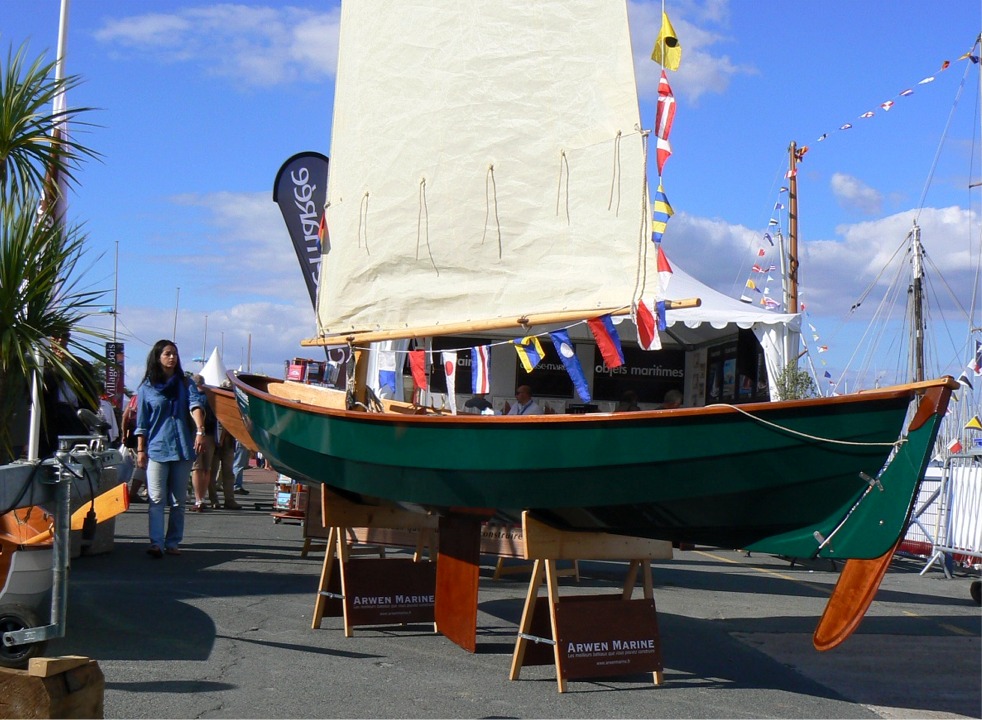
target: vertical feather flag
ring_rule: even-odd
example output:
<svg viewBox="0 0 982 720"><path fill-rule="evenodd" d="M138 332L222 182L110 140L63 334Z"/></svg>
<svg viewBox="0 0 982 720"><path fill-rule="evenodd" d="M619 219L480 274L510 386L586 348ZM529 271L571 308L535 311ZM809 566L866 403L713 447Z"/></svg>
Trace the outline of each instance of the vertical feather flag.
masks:
<svg viewBox="0 0 982 720"><path fill-rule="evenodd" d="M649 351L660 350L662 347L655 318L651 310L641 298L635 308L633 319L637 329L639 346L643 349Z"/></svg>
<svg viewBox="0 0 982 720"><path fill-rule="evenodd" d="M669 137L676 109L675 99L671 88L664 70L663 70L659 81L655 125L657 165L659 176L662 175L664 164L672 153Z"/></svg>
<svg viewBox="0 0 982 720"><path fill-rule="evenodd" d="M531 373L534 369L544 357L544 351L537 336L528 336L523 338L517 338L513 342L520 361L526 373Z"/></svg>
<svg viewBox="0 0 982 720"><path fill-rule="evenodd" d="M456 384L457 352L443 351L441 354L441 359L446 379L446 383L448 403L452 414L457 415L455 382Z"/></svg>
<svg viewBox="0 0 982 720"><path fill-rule="evenodd" d="M389 388L390 396L394 396L396 391L396 352L389 350L380 350L378 353L378 386L380 391L387 387Z"/></svg>
<svg viewBox="0 0 982 720"><path fill-rule="evenodd" d="M607 368L614 368L622 366L625 361L621 344L610 314L588 320L588 325L592 332Z"/></svg>
<svg viewBox="0 0 982 720"><path fill-rule="evenodd" d="M567 371L581 400L585 403L590 402L591 396L583 370L576 356L574 347L566 330L560 330L549 333L552 339L557 352Z"/></svg>
<svg viewBox="0 0 982 720"><path fill-rule="evenodd" d="M428 388L426 373L426 354L424 350L411 350L409 354L410 367L414 383L416 387L424 390Z"/></svg>
<svg viewBox="0 0 982 720"><path fill-rule="evenodd" d="M471 348L472 358L472 392L475 394L484 394L490 392L490 365L489 361L490 351L490 345L484 345Z"/></svg>
<svg viewBox="0 0 982 720"><path fill-rule="evenodd" d="M673 27L666 13L663 12L661 29L656 39L651 59L669 70L677 70L680 64L682 49Z"/></svg>
<svg viewBox="0 0 982 720"><path fill-rule="evenodd" d="M656 244L660 243L669 219L674 213L665 193L663 186L659 184L655 195L652 218L652 241Z"/></svg>

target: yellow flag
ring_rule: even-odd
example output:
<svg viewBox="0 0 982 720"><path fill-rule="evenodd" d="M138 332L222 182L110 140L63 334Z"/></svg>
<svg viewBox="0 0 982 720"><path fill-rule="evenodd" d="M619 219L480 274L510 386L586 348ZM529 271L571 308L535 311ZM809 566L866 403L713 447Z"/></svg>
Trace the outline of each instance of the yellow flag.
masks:
<svg viewBox="0 0 982 720"><path fill-rule="evenodd" d="M682 50L674 29L666 13L663 11L661 28L656 40L651 59L667 69L675 71L679 68Z"/></svg>
<svg viewBox="0 0 982 720"><path fill-rule="evenodd" d="M982 430L982 421L977 414L965 425L965 429L975 429Z"/></svg>

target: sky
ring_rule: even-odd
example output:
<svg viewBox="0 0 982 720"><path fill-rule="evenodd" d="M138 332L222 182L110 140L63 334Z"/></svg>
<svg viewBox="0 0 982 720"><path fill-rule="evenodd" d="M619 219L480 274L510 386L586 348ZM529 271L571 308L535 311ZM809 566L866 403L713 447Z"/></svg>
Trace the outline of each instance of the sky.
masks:
<svg viewBox="0 0 982 720"><path fill-rule="evenodd" d="M851 377L877 295L890 277L880 272L917 219L930 263L945 281L934 286L940 309L930 318L948 344L937 353L938 370L958 375L966 361L964 349L977 288L979 197L979 123L979 67L958 58L971 49L982 25L979 0L869 2L668 0L665 5L683 48L681 68L668 76L678 103L663 183L675 212L663 240L670 260L715 289L737 298L745 291L757 250L782 198L790 142L809 147L798 172L802 301L806 303L805 333L816 368L837 378ZM84 80L68 97L69 106L95 108L83 117L91 127L72 127L73 136L102 155L84 165L69 201L69 216L88 236L85 285L106 291L106 308L116 307L115 334L126 346L126 386L135 389L144 371L146 354L158 338L176 339L185 369L195 369L218 346L226 366L282 376L286 358L317 356L298 342L314 334L313 311L272 188L277 169L294 153L311 150L329 155L339 12L339 0L219 3L188 0L73 0L70 9L65 71ZM30 58L56 56L59 0L5 0L0 11L0 59L26 41ZM661 3L631 1L629 9L643 124L652 128L659 67L648 58L660 24ZM90 320L112 334L114 317L109 313ZM886 357L897 342L888 336L878 341ZM873 372L886 373L890 360L881 360Z"/></svg>

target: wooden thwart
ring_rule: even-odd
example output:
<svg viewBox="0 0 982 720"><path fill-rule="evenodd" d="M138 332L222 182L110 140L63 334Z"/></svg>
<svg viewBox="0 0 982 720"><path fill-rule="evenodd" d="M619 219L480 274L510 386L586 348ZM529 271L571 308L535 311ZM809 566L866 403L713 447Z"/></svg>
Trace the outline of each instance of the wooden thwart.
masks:
<svg viewBox="0 0 982 720"><path fill-rule="evenodd" d="M650 562L655 559L672 559L672 548L669 542L597 533L577 532L558 530L536 520L525 511L523 518L525 558L535 560L513 656L509 679L518 680L522 665L549 663L547 648L551 647L559 693L566 692L568 679L652 672L655 685L661 685L663 668ZM631 560L621 596L572 596L560 603L556 560ZM643 599L631 600L638 572L642 573ZM548 598L538 598L538 592L544 576L548 591ZM548 626L545 622L544 605L548 607Z"/></svg>

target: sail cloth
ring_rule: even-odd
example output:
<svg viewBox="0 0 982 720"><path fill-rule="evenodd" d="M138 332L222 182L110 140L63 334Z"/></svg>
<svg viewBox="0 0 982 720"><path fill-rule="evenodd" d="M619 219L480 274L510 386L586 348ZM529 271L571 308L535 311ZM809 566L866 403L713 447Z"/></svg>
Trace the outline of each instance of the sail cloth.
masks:
<svg viewBox="0 0 982 720"><path fill-rule="evenodd" d="M598 315L606 308L631 306L638 277L645 278L647 294L657 294L653 255L641 240L649 234L645 161L626 5L608 0L528 0L473 4L446 2L392 3L381 13L373 2L342 4L326 218L332 240L324 255L317 318L321 337L364 331L412 333L412 329L466 322L479 327L492 321L558 311ZM639 272L639 256L647 255L648 272Z"/></svg>

